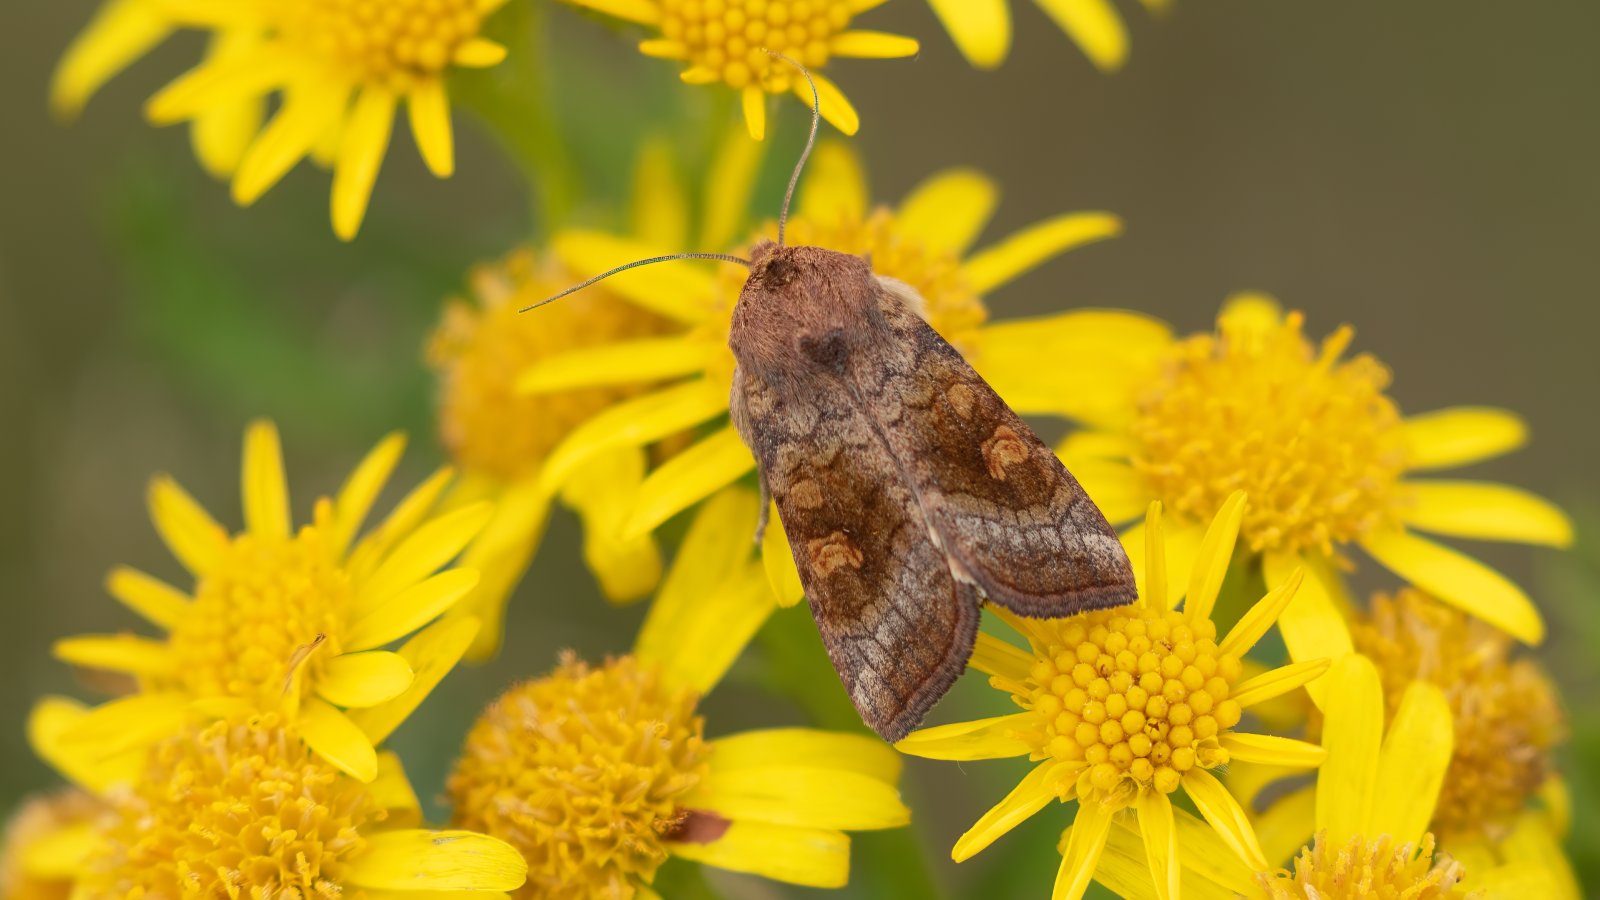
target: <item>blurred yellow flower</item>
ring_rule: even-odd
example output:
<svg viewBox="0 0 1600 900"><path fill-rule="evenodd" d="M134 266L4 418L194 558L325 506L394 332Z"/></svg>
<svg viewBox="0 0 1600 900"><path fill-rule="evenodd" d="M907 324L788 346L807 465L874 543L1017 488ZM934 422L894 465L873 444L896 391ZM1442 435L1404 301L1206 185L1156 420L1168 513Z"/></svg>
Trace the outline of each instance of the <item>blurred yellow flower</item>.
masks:
<svg viewBox="0 0 1600 900"><path fill-rule="evenodd" d="M821 115L842 132L853 135L859 127L859 115L840 89L820 72L833 57L890 58L915 56L919 43L908 37L850 27L855 16L882 4L886 0L566 0L655 30L660 36L639 43L641 54L687 64L680 76L688 84L723 84L740 94L748 132L757 141L765 138L767 95L794 92L810 107L813 97L805 78L775 54L782 54L805 66L816 86Z"/></svg>
<svg viewBox="0 0 1600 900"><path fill-rule="evenodd" d="M49 697L36 708L29 730L41 755L79 782L96 789L127 779L140 749L176 732L190 719L249 710L278 712L329 762L365 782L377 776L375 746L405 718L459 659L478 627L470 617L441 622L420 632L397 651L379 649L426 626L471 590L479 578L473 569L446 568L491 516L491 504L478 503L429 518L451 475L442 469L402 499L386 520L357 540L362 523L403 451L403 437L385 438L352 473L334 499L318 498L311 523L293 532L278 433L268 421L251 424L244 440L242 488L246 530L232 536L167 475L153 479L148 498L155 526L171 551L197 580L191 594L140 572L120 567L107 580L112 595L167 634L160 640L128 634L80 636L58 640L53 651L62 660L91 669L127 674L137 679L138 691L88 711L71 701Z"/></svg>
<svg viewBox="0 0 1600 900"><path fill-rule="evenodd" d="M79 872L78 867L84 847L93 842L93 826L109 809L103 801L77 788L63 788L50 793L24 798L5 825L3 843L0 847L0 896L9 900L70 900Z"/></svg>
<svg viewBox="0 0 1600 900"><path fill-rule="evenodd" d="M114 797L115 816L101 828L80 863L83 897L168 898L179 884L188 897L382 897L397 900L426 900L441 896L498 896L523 884L527 866L513 848L492 837L466 831L431 831L412 827L421 819L416 797L396 757L385 752L372 783L359 783L310 750L277 714L231 717L188 729L156 745L136 786Z"/></svg>
<svg viewBox="0 0 1600 900"><path fill-rule="evenodd" d="M712 501L691 529L632 655L593 668L568 656L547 676L513 687L496 700L472 728L448 786L457 825L505 838L530 862L529 884L516 896L530 898L655 897L648 884L669 855L814 888L843 886L849 871L849 831L898 827L910 819L895 787L901 763L893 751L871 737L801 728L767 729L707 740L698 700L718 682L770 609L747 602L747 593L767 590L761 565L751 559L743 528L753 526L759 503L750 492L729 491Z"/></svg>
<svg viewBox="0 0 1600 900"><path fill-rule="evenodd" d="M1415 479L1413 475L1496 457L1522 444L1526 428L1512 413L1464 406L1404 418L1386 393L1389 371L1367 354L1340 360L1353 335L1343 327L1316 349L1302 334L1302 317L1258 295L1231 298L1218 318L1217 333L1178 339L1149 335L1137 339L1088 324L1081 337L1114 349L1088 379L1040 373L1035 389L1054 395L1056 411L1085 425L1061 445L1060 453L1114 525L1127 525L1150 500L1159 499L1175 514L1169 541L1182 558L1195 552L1204 522L1233 490L1245 490L1252 500L1240 534L1250 553L1261 558L1268 587L1280 587L1297 568L1307 570L1306 583L1280 623L1293 658L1339 657L1352 648L1342 612L1347 603L1336 569L1347 565L1345 551L1353 543L1405 580L1530 644L1543 638L1543 620L1521 588L1466 554L1417 535L1412 529L1458 537L1562 546L1571 541L1570 522L1552 503L1514 487L1481 481ZM1125 534L1125 544L1136 551L1142 541L1136 526Z"/></svg>
<svg viewBox="0 0 1600 900"><path fill-rule="evenodd" d="M1004 62L1011 46L1012 26L1007 0L927 0L960 50L971 64L979 68L992 69ZM1122 67L1127 55L1127 33L1113 0L1034 0L1035 5L1045 12L1100 70L1110 72ZM1143 0L1143 5L1155 13L1165 11L1171 0Z"/></svg>
<svg viewBox="0 0 1600 900"><path fill-rule="evenodd" d="M232 196L241 206L251 204L307 155L334 169L331 208L333 228L341 239L351 240L359 229L390 138L398 105L404 101L415 142L430 172L447 178L454 170L454 149L445 76L451 67L479 68L498 64L506 49L480 35L482 22L506 0L394 0L384 7L355 0L113 0L69 54L57 79L57 105L70 110L107 76L147 49L161 33L176 27L194 27L213 34L213 51L204 63L172 82L149 101L145 112L155 125L195 120L198 134L220 147L210 168L232 174ZM279 94L278 112L262 128L260 113L266 97Z"/></svg>
<svg viewBox="0 0 1600 900"><path fill-rule="evenodd" d="M1181 786L1234 857L1257 871L1269 865L1244 810L1211 771L1238 761L1304 769L1322 763L1323 749L1293 739L1233 731L1247 707L1298 688L1327 670L1327 661L1300 662L1243 680L1241 659L1267 631L1293 598L1300 576L1260 599L1219 642L1211 612L1229 564L1245 506L1243 494L1232 496L1211 525L1187 577L1189 598L1181 613L1160 599L1051 621L1000 615L1029 641L1026 651L982 634L969 666L990 675L990 685L1010 695L1023 712L916 731L895 746L904 753L938 759L971 760L1025 756L1040 764L956 842L951 856L959 862L971 857L1054 800L1079 802L1052 897L1080 898L1094 875L1118 811L1133 808L1149 851L1147 875L1162 897L1177 896L1180 844L1170 795ZM1158 504L1152 504L1144 532L1149 542L1144 575L1152 590L1145 598L1166 598L1167 557Z"/></svg>

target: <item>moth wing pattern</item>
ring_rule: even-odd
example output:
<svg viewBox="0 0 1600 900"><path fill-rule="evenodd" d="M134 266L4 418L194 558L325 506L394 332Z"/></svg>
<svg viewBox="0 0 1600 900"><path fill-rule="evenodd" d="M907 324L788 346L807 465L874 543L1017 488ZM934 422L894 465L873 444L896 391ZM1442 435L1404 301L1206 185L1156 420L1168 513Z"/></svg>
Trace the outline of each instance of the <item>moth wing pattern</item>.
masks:
<svg viewBox="0 0 1600 900"><path fill-rule="evenodd" d="M762 476L774 499L824 645L863 721L891 743L907 735L960 676L974 647L981 600L974 585L955 579L943 550L935 543L915 492L904 482L896 462L858 404L851 397L784 398L743 370L736 372L732 401L734 422L756 454Z"/></svg>
<svg viewBox="0 0 1600 900"><path fill-rule="evenodd" d="M1131 601L1136 595L1132 570L1122 545L1098 508L1056 456L957 352L918 313L924 301L907 284L879 277L878 307L892 336L875 360L854 370L860 393L879 398L868 412L912 486L958 577L978 584L986 598L1027 617L1060 617Z"/></svg>

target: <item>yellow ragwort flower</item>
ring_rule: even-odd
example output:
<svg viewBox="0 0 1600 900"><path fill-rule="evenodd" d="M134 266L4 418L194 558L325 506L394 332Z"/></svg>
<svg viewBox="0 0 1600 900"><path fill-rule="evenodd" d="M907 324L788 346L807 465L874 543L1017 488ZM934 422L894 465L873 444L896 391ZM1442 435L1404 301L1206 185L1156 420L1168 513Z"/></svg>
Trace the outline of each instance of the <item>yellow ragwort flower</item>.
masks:
<svg viewBox="0 0 1600 900"><path fill-rule="evenodd" d="M927 0L962 53L975 68L992 69L1004 62L1011 46L1012 26L1007 0ZM1127 56L1127 32L1113 0L1034 0L1035 5L1045 12L1100 70L1110 72L1120 69ZM1171 0L1143 0L1143 5L1153 12L1165 12Z"/></svg>
<svg viewBox="0 0 1600 900"><path fill-rule="evenodd" d="M814 96L801 73L773 54L782 54L806 67L815 83L821 115L842 132L853 135L859 127L859 115L839 88L820 72L833 57L892 58L915 56L919 43L908 37L850 27L855 16L882 4L886 0L566 0L575 5L590 8L654 30L660 36L640 42L639 49L644 55L684 63L680 78L688 84L722 84L740 94L749 135L759 141L765 137L767 95L794 92L810 107Z"/></svg>
<svg viewBox="0 0 1600 900"><path fill-rule="evenodd" d="M534 395L515 390L521 372L547 358L579 348L642 338L662 331L666 320L616 298L602 286L526 314L519 311L573 283L578 278L549 255L526 247L475 269L470 276L470 299L451 299L428 344L427 359L439 378L437 413L441 441L461 475L445 505L450 506L487 498L496 501L496 515L464 554L463 563L480 571L483 580L451 614L475 616L484 624L469 654L478 660L493 654L500 645L505 602L526 569L543 534L552 497L538 487L543 464L552 448L589 417L641 390L637 387L600 385ZM615 536L645 474L644 451L626 446L588 460L564 487L563 498L585 521L585 556L608 597L620 601L641 598L655 586L661 565L656 545L648 533L623 540Z"/></svg>
<svg viewBox="0 0 1600 900"><path fill-rule="evenodd" d="M380 649L427 626L473 588L479 577L471 568L446 568L491 516L490 503L475 503L429 518L452 473L442 469L402 499L388 518L357 540L358 531L403 451L403 436L386 437L356 468L334 499L318 498L311 523L293 531L277 430L269 422L255 422L245 433L242 486L246 530L232 536L168 476L157 476L148 491L152 518L167 546L197 581L190 594L133 569L119 568L107 580L112 595L166 633L160 640L128 634L78 636L58 641L53 649L60 659L86 668L129 674L137 679L137 692L87 711L71 701L51 697L39 705L30 726L37 750L69 775L95 789L124 779L139 762L138 750L177 731L191 718L241 711L279 712L316 752L359 779L369 781L378 773L374 745L390 733L456 663L478 628L470 617L441 621L419 632L396 651Z"/></svg>
<svg viewBox="0 0 1600 900"><path fill-rule="evenodd" d="M1103 354L1095 371L1059 387L1055 410L1085 425L1059 448L1063 457L1114 525L1129 525L1148 501L1159 499L1174 515L1169 541L1182 556L1195 552L1204 522L1232 491L1245 490L1252 500L1240 534L1249 552L1261 559L1268 587L1280 586L1295 569L1305 568L1307 581L1280 624L1293 658L1338 657L1352 649L1340 608L1348 602L1337 574L1355 544L1395 574L1528 643L1543 637L1543 622L1525 592L1482 562L1415 533L1560 546L1572 540L1565 514L1544 499L1502 483L1413 477L1502 455L1523 443L1526 429L1517 417L1505 411L1464 406L1404 418L1387 392L1390 372L1368 354L1342 359L1353 335L1346 326L1316 347L1304 337L1299 313L1284 315L1273 301L1254 295L1232 298L1220 314L1216 333L1183 338L1104 331L1097 340L1123 354L1121 361ZM1135 551L1141 542L1135 525L1124 540ZM1082 337L1095 340L1093 322Z"/></svg>
<svg viewBox="0 0 1600 900"><path fill-rule="evenodd" d="M79 872L78 867L84 847L92 843L95 825L109 809L102 800L78 788L63 788L53 792L24 798L5 826L3 842L0 846L0 896L10 900L70 900Z"/></svg>
<svg viewBox="0 0 1600 900"><path fill-rule="evenodd" d="M140 4L159 11L167 26L206 29L228 52L219 52L151 97L145 112L155 125L206 119L278 94L278 111L262 128L257 117L234 115L234 128L220 140L243 149L232 172L232 196L241 206L251 204L308 155L334 169L331 203L332 226L340 239L351 240L359 229L390 138L399 105L404 101L412 134L427 168L441 179L454 173L454 146L445 76L453 67L478 68L499 64L506 48L480 35L483 23L506 0L394 0L382 5L356 0L122 0L125 7Z"/></svg>
<svg viewBox="0 0 1600 900"><path fill-rule="evenodd" d="M1094 875L1117 814L1131 808L1151 850L1145 876L1169 896L1175 896L1180 872L1172 795L1181 786L1234 857L1255 870L1268 863L1242 808L1212 772L1234 760L1309 769L1323 761L1322 748L1287 738L1236 732L1244 708L1296 689L1325 672L1327 661L1301 662L1241 680L1242 659L1293 599L1300 576L1260 599L1219 642L1211 612L1229 564L1245 506L1245 496L1236 493L1218 514L1187 577L1189 597L1182 612L1150 600L1062 619L1038 620L1000 614L1029 641L1026 651L982 634L969 666L990 675L990 685L1009 694L1021 713L924 729L895 745L904 753L938 759L969 760L1025 756L1039 764L1015 788L957 841L951 855L959 862L971 857L1054 800L1079 802L1052 897L1080 898ZM1166 598L1167 560L1158 504L1152 504L1144 532L1149 539L1145 578L1155 589L1146 598Z"/></svg>
<svg viewBox="0 0 1600 900"><path fill-rule="evenodd" d="M1351 626L1356 648L1377 663L1385 689L1387 713L1393 717L1411 680L1427 681L1443 690L1451 706L1455 734L1454 755L1430 826L1449 843L1477 836L1497 841L1505 836L1528 803L1555 776L1552 753L1564 734L1564 719L1554 686L1531 658L1514 656L1512 639L1489 626L1410 588L1391 596L1377 595L1370 613Z"/></svg>
<svg viewBox="0 0 1600 900"><path fill-rule="evenodd" d="M745 542L724 526L752 527L760 504L750 492L726 492L696 520L632 654L593 668L568 655L550 675L511 688L495 701L473 727L448 786L456 824L500 837L517 847L530 864L529 882L518 898L656 897L648 885L669 855L814 888L843 886L849 874L849 831L899 827L910 817L895 788L901 762L894 752L871 737L799 728L759 730L708 740L698 700L714 686L765 617L739 598L754 585L765 591L765 574Z"/></svg>
<svg viewBox="0 0 1600 900"><path fill-rule="evenodd" d="M276 713L235 717L189 727L153 748L143 774L132 789L115 795L113 819L102 826L81 862L80 887L88 897L171 898L181 884L184 896L275 898L374 897L410 900L501 892L522 886L527 866L513 848L498 839L468 831L432 831L412 827L420 818L416 797L396 757L386 753L371 784L357 781L312 752Z"/></svg>

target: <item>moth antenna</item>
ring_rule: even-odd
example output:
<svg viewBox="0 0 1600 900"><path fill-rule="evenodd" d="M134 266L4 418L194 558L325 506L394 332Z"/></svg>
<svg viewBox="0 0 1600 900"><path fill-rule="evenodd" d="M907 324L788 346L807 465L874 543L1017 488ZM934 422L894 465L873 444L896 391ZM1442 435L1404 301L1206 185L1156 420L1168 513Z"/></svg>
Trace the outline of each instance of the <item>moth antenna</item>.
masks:
<svg viewBox="0 0 1600 900"><path fill-rule="evenodd" d="M751 262L740 257L728 254L708 253L681 253L639 260L615 267L534 304L522 308L518 312L526 312L567 296L621 272L637 267L671 261L701 259L727 262L749 267Z"/></svg>
<svg viewBox="0 0 1600 900"><path fill-rule="evenodd" d="M820 124L820 99L816 84L806 67L788 56L768 49L767 53L788 63L798 70L805 79L811 91L813 100L812 107L813 112L808 139L790 178L783 201L778 222L778 246L784 246L785 226L789 209L798 180L814 147Z"/></svg>

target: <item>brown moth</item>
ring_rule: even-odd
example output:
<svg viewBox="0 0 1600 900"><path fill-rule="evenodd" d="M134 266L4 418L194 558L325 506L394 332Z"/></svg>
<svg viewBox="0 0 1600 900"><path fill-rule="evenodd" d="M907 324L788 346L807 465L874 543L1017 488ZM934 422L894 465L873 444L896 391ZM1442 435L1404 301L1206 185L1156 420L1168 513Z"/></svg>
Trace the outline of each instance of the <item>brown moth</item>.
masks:
<svg viewBox="0 0 1600 900"><path fill-rule="evenodd" d="M1056 456L951 346L922 319L923 298L901 281L874 275L868 260L844 252L782 243L789 198L814 142L818 122L814 112L810 139L789 184L775 242L760 243L748 261L712 253L646 259L598 276L568 292L632 266L680 258L714 258L746 265L750 272L734 311L729 343L737 362L730 401L732 422L757 459L763 497L775 500L810 606L831 661L865 723L891 743L907 735L961 675L975 645L980 605L985 599L1025 617L1060 617L1128 602L1137 596L1128 557L1102 514Z"/></svg>

